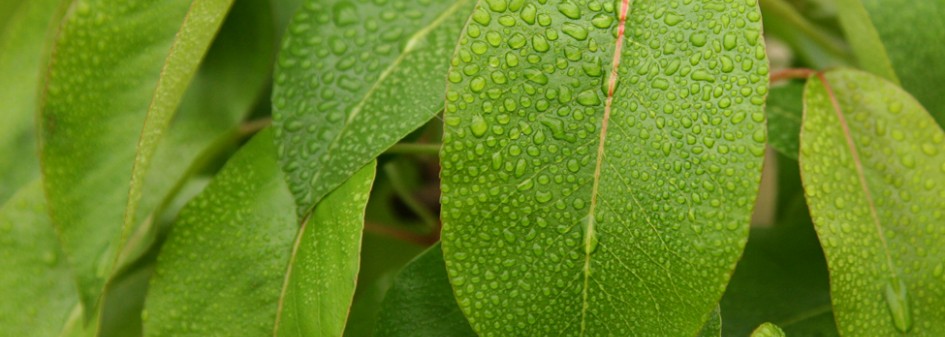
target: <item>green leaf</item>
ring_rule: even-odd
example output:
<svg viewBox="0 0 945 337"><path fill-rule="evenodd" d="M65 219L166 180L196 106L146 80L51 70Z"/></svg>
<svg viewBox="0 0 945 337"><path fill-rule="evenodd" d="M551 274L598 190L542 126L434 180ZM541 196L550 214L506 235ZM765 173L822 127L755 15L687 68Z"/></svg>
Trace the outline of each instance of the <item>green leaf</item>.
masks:
<svg viewBox="0 0 945 337"><path fill-rule="evenodd" d="M709 317L705 322L697 337L721 337L722 331L722 320L720 312L720 308L718 305L711 313Z"/></svg>
<svg viewBox="0 0 945 337"><path fill-rule="evenodd" d="M264 131L236 154L203 193L186 206L161 252L146 304L145 336L177 336L290 335L297 333L318 336L340 335L353 294L357 271L364 208L373 178L373 165L368 165L326 198L300 229L294 210L294 204L278 165L271 131Z"/></svg>
<svg viewBox="0 0 945 337"><path fill-rule="evenodd" d="M945 0L912 1L908 0L862 0L863 5L868 13L888 56L896 75L901 82L902 87L924 105L941 126L945 126L945 98L941 93L941 88L945 86L945 68L941 61L941 55L945 54L945 24L942 20L945 15ZM880 54L884 50L868 50L874 54ZM875 71L869 67L865 70Z"/></svg>
<svg viewBox="0 0 945 337"><path fill-rule="evenodd" d="M0 18L0 24L6 27L0 33L0 84L0 103L0 142L0 190L0 203L4 202L21 187L35 178L39 171L39 163L36 153L35 119L40 83L40 76L48 58L48 52L52 42L51 35L64 12L66 1L56 0L38 0L34 1L2 1L0 8L0 16L10 16L10 20ZM18 3L7 13L4 8Z"/></svg>
<svg viewBox="0 0 945 337"><path fill-rule="evenodd" d="M766 110L768 133L768 144L783 155L793 159L797 159L799 138L802 115L802 98L804 83L797 81L791 81L784 85L771 88L766 103Z"/></svg>
<svg viewBox="0 0 945 337"><path fill-rule="evenodd" d="M47 214L41 182L35 180L25 186L0 208L0 271L0 299L0 327L0 336L33 336L37 337L70 336L82 333L81 309L75 284L67 262L60 249L53 226Z"/></svg>
<svg viewBox="0 0 945 337"><path fill-rule="evenodd" d="M805 91L805 115L800 141L800 157L802 177L812 217L826 256L830 274L832 300L839 329L844 337L867 336L940 336L945 330L945 271L945 227L941 226L945 202L945 149L945 134L919 103L896 85L869 74L852 70L829 71L808 81Z"/></svg>
<svg viewBox="0 0 945 337"><path fill-rule="evenodd" d="M751 337L785 337L785 332L777 326L773 324L767 322L762 324L756 329L751 333Z"/></svg>
<svg viewBox="0 0 945 337"><path fill-rule="evenodd" d="M803 13L798 12L791 3L785 0L759 0L760 5L763 16L765 36L782 39L793 47L792 51L798 54L799 58L809 65L815 68L822 68L847 64L846 60L851 57L849 48L840 37L830 33L827 29L820 27L806 18Z"/></svg>
<svg viewBox="0 0 945 337"><path fill-rule="evenodd" d="M584 6L565 0L543 4L496 0L480 2L461 40L449 74L442 167L443 252L458 302L475 330L482 335L585 335L694 336L720 298L747 237L752 205L758 190L765 138L763 102L767 89L768 68L761 33L761 17L755 0L721 3L703 0L674 3L672 8L659 1L593 2Z"/></svg>
<svg viewBox="0 0 945 337"><path fill-rule="evenodd" d="M375 337L425 337L446 336L459 337L468 336L477 337L456 302L448 277L440 246L436 245L430 248L405 267L394 281L383 302Z"/></svg>
<svg viewBox="0 0 945 337"><path fill-rule="evenodd" d="M837 5L844 9L838 12L839 21L843 27L846 37L861 67L877 75L899 84L898 77L884 45L864 5L862 0L837 0Z"/></svg>
<svg viewBox="0 0 945 337"><path fill-rule="evenodd" d="M301 215L307 214L316 203L359 169L406 135L432 118L442 107L444 85L442 81L457 37L474 1L466 0L388 1L308 0L290 24L277 67L273 94L274 120L279 147L280 160Z"/></svg>
<svg viewBox="0 0 945 337"><path fill-rule="evenodd" d="M120 5L110 0L74 1L60 29L49 68L40 122L43 171L50 212L77 278L83 305L91 311L96 308L107 279L114 272L119 253L132 230L143 181L160 139L201 59L229 7L230 1L222 0L187 2L146 1Z"/></svg>

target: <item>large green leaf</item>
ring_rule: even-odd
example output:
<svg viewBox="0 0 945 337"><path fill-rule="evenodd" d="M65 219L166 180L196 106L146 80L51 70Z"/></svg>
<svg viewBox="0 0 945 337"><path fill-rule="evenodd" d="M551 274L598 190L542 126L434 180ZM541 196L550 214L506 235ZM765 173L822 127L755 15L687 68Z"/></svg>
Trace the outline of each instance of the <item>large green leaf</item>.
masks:
<svg viewBox="0 0 945 337"><path fill-rule="evenodd" d="M0 208L0 271L0 311L0 336L18 337L23 336L45 337L62 336L75 336L82 333L81 309L75 284L67 262L60 249L53 226L47 214L41 182L37 179L24 187Z"/></svg>
<svg viewBox="0 0 945 337"><path fill-rule="evenodd" d="M766 36L782 39L792 47L792 51L798 54L798 58L810 66L816 68L822 68L847 64L850 57L850 52L840 37L812 22L793 6L794 1L780 0L759 0L761 8Z"/></svg>
<svg viewBox="0 0 945 337"><path fill-rule="evenodd" d="M0 7L0 16L10 16L10 20L0 18L0 24L6 27L0 34L0 84L0 128L0 177L0 203L2 203L21 187L38 175L39 162L36 157L35 135L34 131L40 80L56 26L64 13L66 1L58 0L38 0L34 1L3 1ZM19 5L8 9L4 6Z"/></svg>
<svg viewBox="0 0 945 337"><path fill-rule="evenodd" d="M470 326L456 302L448 278L440 246L436 245L430 248L412 262L398 275L383 302L375 336L380 337L433 337L442 336L461 337L466 336L473 337L477 336Z"/></svg>
<svg viewBox="0 0 945 337"><path fill-rule="evenodd" d="M722 294L747 237L752 205L758 190L765 139L763 103L767 88L768 67L761 35L761 18L756 1L660 1L648 0L578 4L570 1L533 2L496 0L480 2L461 40L449 74L442 166L443 252L458 301L475 330L484 336L535 335L576 335L694 336Z"/></svg>
<svg viewBox="0 0 945 337"><path fill-rule="evenodd" d="M700 331L697 335L697 337L722 337L722 320L720 311L720 307L717 306L710 314L708 318L705 322Z"/></svg>
<svg viewBox="0 0 945 337"><path fill-rule="evenodd" d="M843 27L847 39L861 67L898 84L899 81L887 51L861 0L836 0L837 4L844 9L838 12L839 20Z"/></svg>
<svg viewBox="0 0 945 337"><path fill-rule="evenodd" d="M473 4L473 0L371 1L330 0L308 0L290 25L278 63L273 94L274 120L279 147L280 160L301 215L305 214L323 197L387 148L430 119L443 107L443 80L455 42Z"/></svg>
<svg viewBox="0 0 945 337"><path fill-rule="evenodd" d="M840 333L845 337L868 336L941 336L945 331L945 262L945 229L942 225L945 205L945 134L917 101L895 85L870 74L852 70L836 70L810 79L805 89L805 113L800 142L801 171L808 204L829 266L832 301Z"/></svg>
<svg viewBox="0 0 945 337"><path fill-rule="evenodd" d="M146 336L180 336L287 335L340 336L345 322L345 314L353 296L357 271L364 206L373 180L374 165L368 165L322 201L301 229L295 214L293 201L277 162L271 131L266 131L257 136L234 156L204 192L185 207L159 257L157 271L150 288L146 308L145 332Z"/></svg>
<svg viewBox="0 0 945 337"><path fill-rule="evenodd" d="M118 255L132 229L143 180L161 138L200 60L228 9L231 0L194 1L139 1L128 3L112 0L74 1L61 27L48 71L41 117L41 153L50 213L77 278L82 301L88 313L96 308L106 281L115 268Z"/></svg>
<svg viewBox="0 0 945 337"><path fill-rule="evenodd" d="M941 0L912 1L906 0L863 0L864 6L868 12L885 47L890 60L903 88L921 102L941 126L945 126L945 97L941 93L940 88L945 87L945 66L941 61L941 55L945 54L945 24L942 20L945 15L945 1Z"/></svg>

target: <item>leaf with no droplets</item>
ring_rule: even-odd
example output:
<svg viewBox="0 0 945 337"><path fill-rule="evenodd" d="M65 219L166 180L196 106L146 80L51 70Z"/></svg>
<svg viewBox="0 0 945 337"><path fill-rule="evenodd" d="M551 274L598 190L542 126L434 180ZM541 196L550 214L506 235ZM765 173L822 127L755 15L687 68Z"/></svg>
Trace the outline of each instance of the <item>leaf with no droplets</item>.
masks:
<svg viewBox="0 0 945 337"><path fill-rule="evenodd" d="M760 14L755 0L711 1L536 2L493 0L480 2L462 36L449 73L442 166L443 252L456 297L474 329L482 336L539 335L577 335L695 336L720 297L745 242L752 205L757 192L765 140L763 103L767 88L768 67L761 32Z"/></svg>
<svg viewBox="0 0 945 337"><path fill-rule="evenodd" d="M942 224L945 207L945 134L919 103L895 85L870 74L852 70L836 70L810 79L805 89L805 112L800 141L801 170L809 207L828 262L832 299L839 330L844 337L871 336L941 336L945 330L945 228Z"/></svg>
<svg viewBox="0 0 945 337"><path fill-rule="evenodd" d="M280 160L301 215L307 214L318 201L383 151L429 120L443 107L443 78L458 34L474 2L470 0L373 1L361 0L307 0L290 25L277 66L273 96L273 113Z"/></svg>

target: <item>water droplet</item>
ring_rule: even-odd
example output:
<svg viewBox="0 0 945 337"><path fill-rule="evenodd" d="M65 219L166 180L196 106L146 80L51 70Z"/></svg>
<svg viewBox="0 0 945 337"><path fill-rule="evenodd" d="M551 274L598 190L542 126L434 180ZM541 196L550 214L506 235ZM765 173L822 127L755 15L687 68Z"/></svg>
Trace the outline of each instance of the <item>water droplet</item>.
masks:
<svg viewBox="0 0 945 337"><path fill-rule="evenodd" d="M558 5L557 8L562 14L571 19L578 19L581 15L581 11L579 7L573 3L569 2L565 2Z"/></svg>
<svg viewBox="0 0 945 337"><path fill-rule="evenodd" d="M342 27L350 25L359 22L358 13L357 8L351 3L347 1L342 1L335 4L332 8L332 17L336 25Z"/></svg>
<svg viewBox="0 0 945 337"><path fill-rule="evenodd" d="M582 92L577 96L577 100L579 104L586 106L598 106L601 102L596 90L591 89Z"/></svg>
<svg viewBox="0 0 945 337"><path fill-rule="evenodd" d="M905 282L901 280L898 276L893 276L886 285L884 296L895 326L897 330L904 333L909 331L912 326L912 320L908 300L907 288Z"/></svg>
<svg viewBox="0 0 945 337"><path fill-rule="evenodd" d="M482 116L477 115L473 117L472 123L469 128L476 137L480 137L484 136L488 129L488 125Z"/></svg>

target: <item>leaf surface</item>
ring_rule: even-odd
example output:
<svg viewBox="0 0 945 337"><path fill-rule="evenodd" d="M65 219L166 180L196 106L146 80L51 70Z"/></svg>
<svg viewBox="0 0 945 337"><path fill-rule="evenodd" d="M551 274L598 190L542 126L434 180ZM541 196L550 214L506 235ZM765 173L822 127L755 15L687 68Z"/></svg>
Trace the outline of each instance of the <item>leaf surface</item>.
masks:
<svg viewBox="0 0 945 337"><path fill-rule="evenodd" d="M132 230L143 178L157 148L158 143L202 57L230 5L228 0L184 2L142 1L126 3L111 0L74 1L60 28L48 73L40 121L42 165L50 212L77 278L83 305L91 311L96 308L107 279L114 271L119 253Z"/></svg>
<svg viewBox="0 0 945 337"><path fill-rule="evenodd" d="M279 147L280 160L301 215L306 214L324 196L345 181L355 172L403 137L425 123L441 110L443 99L443 79L458 35L474 1L460 0L387 1L307 0L291 23L279 57L273 93L274 121Z"/></svg>
<svg viewBox="0 0 945 337"><path fill-rule="evenodd" d="M644 1L577 4L573 2L482 1L474 11L452 62L448 86L442 163L443 251L456 296L474 329L482 336L537 335L597 336L623 333L638 336L695 336L722 294L746 239L752 205L758 189L765 139L763 103L769 76L756 1Z"/></svg>
<svg viewBox="0 0 945 337"><path fill-rule="evenodd" d="M808 81L805 91L805 115L800 141L800 160L804 187L814 223L825 253L830 275L832 301L839 329L842 336L937 336L945 332L945 304L945 228L942 223L945 206L945 173L945 134L917 101L895 85L870 74L852 70L829 71Z"/></svg>
<svg viewBox="0 0 945 337"><path fill-rule="evenodd" d="M793 159L797 159L803 106L802 101L804 83L797 81L792 81L782 86L772 87L766 101L766 111L768 134L768 144L783 155Z"/></svg>
<svg viewBox="0 0 945 337"><path fill-rule="evenodd" d="M697 337L722 337L722 319L720 311L720 307L717 306L710 314L708 319L704 324Z"/></svg>
<svg viewBox="0 0 945 337"><path fill-rule="evenodd" d="M41 181L35 180L25 186L0 208L0 271L0 299L0 327L0 336L34 336L38 337L69 336L80 331L82 326L81 309L75 284L68 263L60 249L53 226L47 215Z"/></svg>
<svg viewBox="0 0 945 337"><path fill-rule="evenodd" d="M330 336L328 330L339 336L353 295L357 272L363 211L373 178L373 165L367 166L323 201L301 229L295 216L293 200L277 163L272 132L264 131L236 154L203 193L186 206L161 253L146 304L145 336L161 336L304 335Z"/></svg>
<svg viewBox="0 0 945 337"><path fill-rule="evenodd" d="M395 279L383 302L375 337L429 337L444 336L461 337L466 336L477 337L457 304L448 278L441 248L437 245L430 248L405 267Z"/></svg>
<svg viewBox="0 0 945 337"><path fill-rule="evenodd" d="M945 52L945 24L942 20L945 15L945 1L941 0L915 1L901 0L863 0L864 6L868 12L887 51L890 60L903 88L917 99L932 115L941 126L945 126L945 98L941 94L940 88L945 87L945 66L941 61L941 57Z"/></svg>
<svg viewBox="0 0 945 337"><path fill-rule="evenodd" d="M751 337L785 337L785 332L777 326L773 324L769 323L763 323L762 325L758 326L758 328L751 333Z"/></svg>
<svg viewBox="0 0 945 337"><path fill-rule="evenodd" d="M0 16L10 15L10 20L0 18L0 22L5 28L0 31L0 84L0 111L0 160L0 203L4 202L14 193L38 175L39 163L36 152L35 120L41 75L48 55L56 25L64 13L66 1L58 0L39 0L35 1L4 1L0 8ZM11 8L6 13L4 8L14 4L18 5Z"/></svg>

